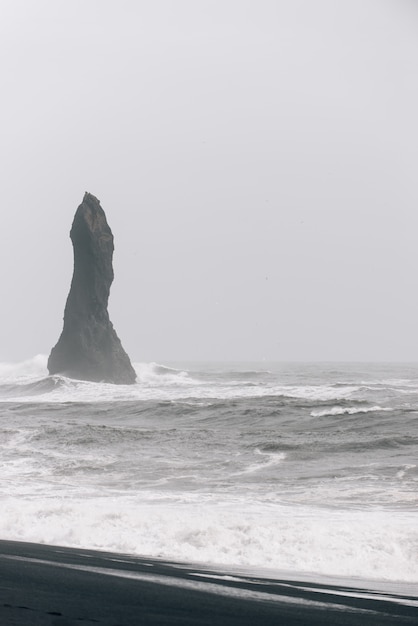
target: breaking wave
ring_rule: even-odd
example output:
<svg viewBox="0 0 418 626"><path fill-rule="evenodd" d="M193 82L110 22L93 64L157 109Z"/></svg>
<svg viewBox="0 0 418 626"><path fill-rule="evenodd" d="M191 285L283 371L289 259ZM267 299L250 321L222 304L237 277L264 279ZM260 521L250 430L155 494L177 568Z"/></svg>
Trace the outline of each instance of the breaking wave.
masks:
<svg viewBox="0 0 418 626"><path fill-rule="evenodd" d="M207 564L283 570L290 572L313 572L321 574L414 582L418 581L418 573L415 553L418 536L415 515L379 512L336 511L332 513L314 509L260 508L258 504L242 503L218 503L214 506L199 495L198 501L183 502L179 507L175 503L139 502L132 500L120 500L116 509L112 499L33 500L24 501L11 498L3 501L0 525L0 537L8 539L38 542L66 546L108 550L145 556Z"/></svg>
<svg viewBox="0 0 418 626"><path fill-rule="evenodd" d="M75 380L60 375L48 376L46 355L38 355L34 358L18 363L0 363L0 400L12 400L51 402L129 400L147 400L151 399L174 400L192 398L201 400L214 398L223 399L259 397L266 398L270 397L319 403L333 401L344 402L355 395L359 388L353 384L340 386L330 385L282 384L270 370L262 369L242 369L208 370L204 371L180 369L153 362L149 363L138 362L133 364L137 375L137 383L133 385L116 385Z"/></svg>
<svg viewBox="0 0 418 626"><path fill-rule="evenodd" d="M152 362L150 363L135 363L134 367L137 374L137 382L148 385L159 384L166 384L181 385L185 384L196 383L193 379L191 379L187 371L181 370Z"/></svg>
<svg viewBox="0 0 418 626"><path fill-rule="evenodd" d="M368 413L373 412L388 411L392 411L391 407L370 406L372 407L362 406L332 406L334 407L317 410L313 410L311 413L311 417L327 417L347 415L352 415Z"/></svg>

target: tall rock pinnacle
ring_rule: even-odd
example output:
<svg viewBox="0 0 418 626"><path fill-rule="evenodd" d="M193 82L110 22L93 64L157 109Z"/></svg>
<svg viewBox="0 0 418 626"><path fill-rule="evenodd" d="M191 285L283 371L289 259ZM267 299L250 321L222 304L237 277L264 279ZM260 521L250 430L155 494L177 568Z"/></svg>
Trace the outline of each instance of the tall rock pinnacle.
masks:
<svg viewBox="0 0 418 626"><path fill-rule="evenodd" d="M135 382L136 375L129 358L124 350L109 318L107 307L111 283L114 277L112 263L114 246L112 233L103 210L98 199L86 192L82 203L76 211L70 234L74 250L74 270L71 285L64 312L64 327L58 342L52 350L48 360L48 368L50 375L59 373L73 378L91 381L102 381L123 384L130 384Z"/></svg>

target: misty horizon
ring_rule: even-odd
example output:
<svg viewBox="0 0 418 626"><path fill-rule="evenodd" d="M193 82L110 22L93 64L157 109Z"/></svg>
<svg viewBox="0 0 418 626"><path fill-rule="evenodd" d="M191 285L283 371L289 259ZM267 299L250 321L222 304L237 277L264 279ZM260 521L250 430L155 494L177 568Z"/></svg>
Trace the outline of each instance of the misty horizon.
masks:
<svg viewBox="0 0 418 626"><path fill-rule="evenodd" d="M416 290L418 203L416 179L418 86L415 79L418 61L418 8L408 0L372 0L335 3L328 1L195 2L75 1L71 3L5 1L2 28L4 92L2 132L3 207L2 252L3 321L0 348L0 361L19 361L50 352L62 329L63 313L74 267L69 233L73 218L86 190L99 198L115 238L114 279L110 294L109 314L122 343L133 362L369 362L418 361L418 295Z"/></svg>

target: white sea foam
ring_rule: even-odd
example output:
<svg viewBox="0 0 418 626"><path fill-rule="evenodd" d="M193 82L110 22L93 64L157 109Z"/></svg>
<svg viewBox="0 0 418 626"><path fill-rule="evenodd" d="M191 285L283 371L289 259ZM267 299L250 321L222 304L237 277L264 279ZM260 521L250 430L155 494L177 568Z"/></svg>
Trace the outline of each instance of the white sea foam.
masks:
<svg viewBox="0 0 418 626"><path fill-rule="evenodd" d="M337 387L333 385L302 385L298 386L288 386L276 387L276 391L281 395L288 397L315 401L326 401L342 399L346 399L352 397L360 388L356 385L346 385Z"/></svg>
<svg viewBox="0 0 418 626"><path fill-rule="evenodd" d="M236 503L218 502L216 506L205 501L193 503L146 502L133 499L95 498L87 501L80 499L37 499L24 501L9 497L1 502L0 537L8 539L42 542L59 545L110 550L190 562L203 562L208 564L265 568L339 576L353 576L369 578L418 582L418 530L414 514L387 512L334 511L306 508L267 507L248 502Z"/></svg>
<svg viewBox="0 0 418 626"><path fill-rule="evenodd" d="M138 383L149 386L162 385L177 385L198 384L196 380L191 379L188 373L185 371L172 368L152 362L150 363L135 363L134 366L137 376Z"/></svg>
<svg viewBox="0 0 418 626"><path fill-rule="evenodd" d="M358 391L359 387L354 385L286 385L273 382L263 385L250 384L245 380L218 380L214 382L210 380L201 380L189 372L156 363L133 363L137 376L137 383L133 385L115 385L74 380L58 375L48 378L53 383L43 390L39 388L32 390L23 388L30 383L43 383L48 376L46 355L38 355L32 359L19 363L0 363L0 384L14 383L16 387L14 394L2 397L8 401L31 402L98 402L120 400L176 400L184 398L204 399L227 399L270 396L275 397L303 399L314 401L336 401L349 398Z"/></svg>
<svg viewBox="0 0 418 626"><path fill-rule="evenodd" d="M416 466L415 464L405 464L402 469L398 471L396 475L398 479L403 479L408 471L417 467Z"/></svg>
<svg viewBox="0 0 418 626"><path fill-rule="evenodd" d="M374 412L379 411L392 411L391 407L369 406L356 406L348 407L334 406L334 407L318 410L314 410L310 413L312 417L338 416L345 415L351 415Z"/></svg>
<svg viewBox="0 0 418 626"><path fill-rule="evenodd" d="M252 474L258 472L267 468L279 465L286 457L286 454L282 452L271 452L261 451L260 449L256 449L254 453L262 457L259 462L250 465L240 472L234 475Z"/></svg>

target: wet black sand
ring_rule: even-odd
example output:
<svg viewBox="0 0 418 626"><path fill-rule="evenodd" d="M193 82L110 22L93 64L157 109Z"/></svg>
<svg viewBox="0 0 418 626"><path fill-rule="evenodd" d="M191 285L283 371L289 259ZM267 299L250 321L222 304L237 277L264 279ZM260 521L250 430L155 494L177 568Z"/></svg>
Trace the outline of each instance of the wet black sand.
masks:
<svg viewBox="0 0 418 626"><path fill-rule="evenodd" d="M56 547L18 542L0 541L0 626L29 625L80 626L84 625L122 626L155 624L256 626L331 625L387 625L418 624L418 592L413 594L406 588L395 593L318 583L289 580L277 580L240 574L236 576L192 566L110 553Z"/></svg>

